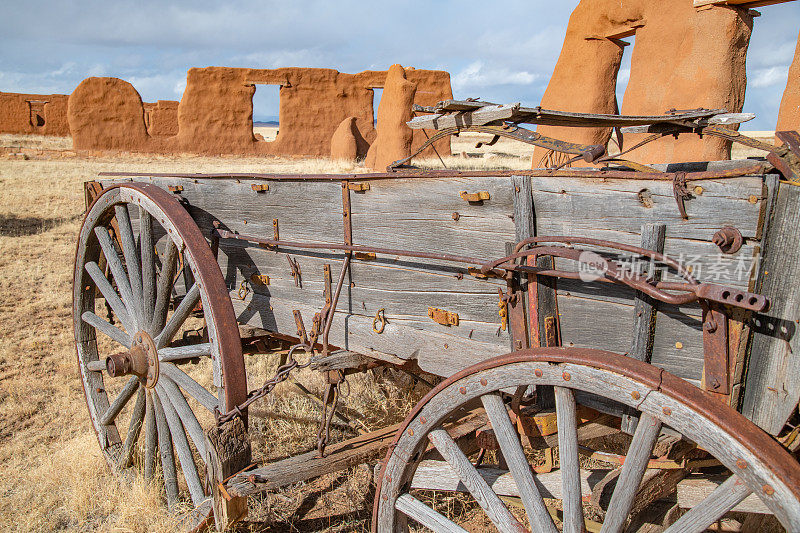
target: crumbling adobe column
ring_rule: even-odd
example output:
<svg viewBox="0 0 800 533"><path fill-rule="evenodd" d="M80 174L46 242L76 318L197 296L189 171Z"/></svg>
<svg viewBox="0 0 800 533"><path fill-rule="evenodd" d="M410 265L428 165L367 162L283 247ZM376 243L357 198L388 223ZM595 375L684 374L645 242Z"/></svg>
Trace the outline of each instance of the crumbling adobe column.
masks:
<svg viewBox="0 0 800 533"><path fill-rule="evenodd" d="M145 125L143 104L139 94L130 83L117 78L103 77L90 77L81 82L69 97L67 115L75 149L137 151L147 151L151 148Z"/></svg>
<svg viewBox="0 0 800 533"><path fill-rule="evenodd" d="M617 106L615 93L618 73L625 44L617 39L632 33L641 23L638 8L629 0L582 0L571 15L561 53L540 105L546 109L575 112L614 114ZM563 140L587 144L606 144L612 131L607 128L572 128L549 126L539 126L536 132ZM555 162L542 160L548 155L548 150L536 147L533 157L533 168Z"/></svg>
<svg viewBox="0 0 800 533"><path fill-rule="evenodd" d="M776 132L789 130L800 131L800 36L799 36L796 50L793 62L789 70L788 82L781 102Z"/></svg>
<svg viewBox="0 0 800 533"><path fill-rule="evenodd" d="M744 102L746 82L746 55L752 28L753 19L748 10L731 6L715 6L702 10L694 9L692 0L643 0L645 25L637 30L631 61L631 76L624 96L622 114L643 115L661 114L671 109L691 109L700 107L740 112ZM714 137L685 134L676 139L670 135L633 151L624 157L646 164L730 159L730 143ZM641 140L646 134L625 135L624 147L632 146Z"/></svg>
<svg viewBox="0 0 800 533"><path fill-rule="evenodd" d="M399 63L391 66L387 74L385 85L377 113L377 135L366 156L365 165L375 170L384 171L389 164L410 155L413 137L413 131L406 124L412 117L412 108L417 86L406 79L403 67Z"/></svg>
<svg viewBox="0 0 800 533"><path fill-rule="evenodd" d="M365 157L370 145L363 137L357 125L357 117L351 116L342 121L337 128L331 138L331 150L330 155L332 159L353 162Z"/></svg>

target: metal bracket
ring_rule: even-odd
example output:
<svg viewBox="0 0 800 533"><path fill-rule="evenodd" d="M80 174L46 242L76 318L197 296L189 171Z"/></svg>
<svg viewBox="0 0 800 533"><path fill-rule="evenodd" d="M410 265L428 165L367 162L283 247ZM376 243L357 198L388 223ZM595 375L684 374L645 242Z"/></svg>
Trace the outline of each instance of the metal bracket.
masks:
<svg viewBox="0 0 800 533"><path fill-rule="evenodd" d="M330 264L324 264L324 295L326 304L330 305L332 302L332 283L331 268Z"/></svg>
<svg viewBox="0 0 800 533"><path fill-rule="evenodd" d="M265 192L269 190L269 185L267 184L253 184L252 183L251 188L254 192L259 193Z"/></svg>
<svg viewBox="0 0 800 533"><path fill-rule="evenodd" d="M304 344L308 345L308 338L305 326L303 321L302 316L299 310L294 310L293 315L296 323L298 336Z"/></svg>
<svg viewBox="0 0 800 533"><path fill-rule="evenodd" d="M459 326L459 314L432 307L428 307L428 316L434 321L441 325L448 326Z"/></svg>
<svg viewBox="0 0 800 533"><path fill-rule="evenodd" d="M301 270L299 264L296 260L292 259L288 253L286 256L290 266L291 272L292 277L294 278L294 282L296 287L302 288Z"/></svg>
<svg viewBox="0 0 800 533"><path fill-rule="evenodd" d="M376 258L376 254L372 252L355 252L354 257L359 260L365 261L369 261L377 259Z"/></svg>
<svg viewBox="0 0 800 533"><path fill-rule="evenodd" d="M461 191L459 194L462 199L470 203L475 202L481 202L492 199L488 191L480 191L472 193L468 193L467 191Z"/></svg>
<svg viewBox="0 0 800 533"><path fill-rule="evenodd" d="M253 285L264 286L268 286L270 283L270 279L268 275L261 275L254 273L250 277L250 281Z"/></svg>
<svg viewBox="0 0 800 533"><path fill-rule="evenodd" d="M370 190L370 183L366 182L347 182L347 188L355 192L365 192Z"/></svg>
<svg viewBox="0 0 800 533"><path fill-rule="evenodd" d="M279 222L277 218L273 218L273 236L276 241L280 240L279 235Z"/></svg>
<svg viewBox="0 0 800 533"><path fill-rule="evenodd" d="M728 328L728 316L723 312L717 309L712 305L703 305L703 327L704 361L703 383L706 391L726 395L730 393L730 366Z"/></svg>
<svg viewBox="0 0 800 533"><path fill-rule="evenodd" d="M168 190L173 193L176 194L180 194L183 190L183 186L177 185L175 186L168 186Z"/></svg>

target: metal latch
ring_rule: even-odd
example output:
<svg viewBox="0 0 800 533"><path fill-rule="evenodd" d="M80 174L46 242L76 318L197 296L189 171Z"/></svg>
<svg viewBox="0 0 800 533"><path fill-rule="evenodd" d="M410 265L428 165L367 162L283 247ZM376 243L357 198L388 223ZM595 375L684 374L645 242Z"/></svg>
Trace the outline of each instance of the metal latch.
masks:
<svg viewBox="0 0 800 533"><path fill-rule="evenodd" d="M450 312L444 310L432 307L428 307L428 316L434 321L441 325L448 326L459 326L459 314Z"/></svg>
<svg viewBox="0 0 800 533"><path fill-rule="evenodd" d="M481 202L485 200L490 200L491 197L489 191L480 191L472 193L468 193L467 191L460 191L460 197L464 200L468 202Z"/></svg>
<svg viewBox="0 0 800 533"><path fill-rule="evenodd" d="M265 275L260 275L255 273L251 275L250 280L253 285L267 286L270 284L270 280L269 276Z"/></svg>
<svg viewBox="0 0 800 533"><path fill-rule="evenodd" d="M347 182L347 189L357 192L364 192L370 189L370 184L367 182Z"/></svg>

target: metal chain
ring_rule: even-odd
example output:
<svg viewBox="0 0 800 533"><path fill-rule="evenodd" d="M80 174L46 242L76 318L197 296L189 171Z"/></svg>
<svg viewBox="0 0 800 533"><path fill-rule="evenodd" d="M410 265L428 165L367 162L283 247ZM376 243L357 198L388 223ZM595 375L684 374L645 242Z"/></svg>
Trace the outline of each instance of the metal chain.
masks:
<svg viewBox="0 0 800 533"><path fill-rule="evenodd" d="M302 349L308 352L312 352L310 346L303 344L297 344L290 348L288 354L287 362L279 367L273 377L265 382L261 388L250 391L247 396L247 400L222 415L216 407L214 413L218 427L238 416L242 417L244 410L248 408L251 404L269 394L280 383L288 379L291 372L297 369L305 368L311 365L311 360L303 364L298 363L294 357L295 351Z"/></svg>

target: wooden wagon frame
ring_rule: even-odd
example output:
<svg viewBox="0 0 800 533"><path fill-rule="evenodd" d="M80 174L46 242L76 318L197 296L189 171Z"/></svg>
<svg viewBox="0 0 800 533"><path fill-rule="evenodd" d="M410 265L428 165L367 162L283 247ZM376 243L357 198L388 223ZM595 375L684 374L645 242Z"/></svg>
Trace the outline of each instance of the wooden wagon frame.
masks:
<svg viewBox="0 0 800 533"><path fill-rule="evenodd" d="M768 159L645 167L606 157L607 169L466 172L405 170L403 160L383 174L326 175L108 173L87 184L87 211L76 252L74 302L76 348L88 407L103 452L113 470L125 472L136 462L153 478L159 457L167 502L171 506L180 498L176 454L194 508L189 527L226 527L246 514L246 496L355 465L386 453L377 476L373 531L406 530L408 518L436 532L464 530L420 498L427 490L461 491L475 500L498 530L581 531L594 528L588 509L607 532L639 527L648 508L677 490L679 506L691 510L669 520L667 531L701 531L732 509L774 515L787 530L800 531L800 433L797 346L800 195L797 180L800 135L784 133L785 148L768 147ZM251 465L247 408L302 365L325 373L327 384L318 450L266 465ZM344 376L381 365L444 377L400 424L334 444L326 436ZM598 149L533 136L518 123L578 120L538 109L447 101L417 120L417 127L516 133L536 143L595 163L605 157ZM654 117L584 117L584 124L632 127L662 134L719 130L725 116L705 111ZM270 340L291 346L273 379L248 392L243 352ZM621 432L632 436L626 454L584 447L589 439ZM175 340L185 321L194 314L205 320L200 336ZM210 360L207 386L188 376L182 365ZM581 455L616 466L599 474L581 466ZM526 454L532 449L544 449L547 465L534 471ZM218 423L204 429L196 411L212 411ZM125 408L131 413L124 439L115 423ZM497 450L497 466L481 465L485 450ZM105 389L114 379L125 383L113 399ZM142 439L144 460L134 461ZM727 129L718 136L739 137Z"/></svg>

